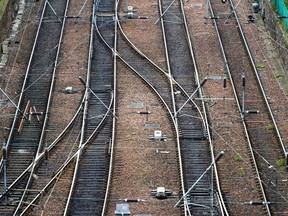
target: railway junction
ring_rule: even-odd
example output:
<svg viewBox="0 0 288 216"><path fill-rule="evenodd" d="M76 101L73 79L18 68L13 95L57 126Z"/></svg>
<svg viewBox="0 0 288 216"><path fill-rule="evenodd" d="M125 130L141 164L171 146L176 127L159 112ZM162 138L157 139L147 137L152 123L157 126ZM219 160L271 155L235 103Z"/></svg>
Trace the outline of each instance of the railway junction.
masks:
<svg viewBox="0 0 288 216"><path fill-rule="evenodd" d="M288 103L285 67L287 45L283 44L279 32L273 25L285 16L275 14L267 2L176 0L143 1L135 0L118 1L108 0L28 0L17 2L14 8L14 23L0 32L9 32L1 45L0 109L1 113L0 136L3 141L0 176L0 215L124 215L145 216L164 215L288 215L287 136Z"/></svg>

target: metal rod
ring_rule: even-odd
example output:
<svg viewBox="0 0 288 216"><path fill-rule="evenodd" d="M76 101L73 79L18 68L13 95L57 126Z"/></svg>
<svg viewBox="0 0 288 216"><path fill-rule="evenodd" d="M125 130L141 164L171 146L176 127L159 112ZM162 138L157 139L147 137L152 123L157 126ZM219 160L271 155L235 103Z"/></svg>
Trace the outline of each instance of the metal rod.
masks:
<svg viewBox="0 0 288 216"><path fill-rule="evenodd" d="M126 0L126 13L128 13L128 0Z"/></svg>
<svg viewBox="0 0 288 216"><path fill-rule="evenodd" d="M24 118L26 118L26 114L28 111L30 104L30 100L28 100L28 101L25 108L24 112L20 121L19 128L18 126L18 131L16 132L20 133L22 129L24 121Z"/></svg>
<svg viewBox="0 0 288 216"><path fill-rule="evenodd" d="M0 90L4 95L12 104L23 116L24 114L19 108L13 101L5 92L0 86Z"/></svg>
<svg viewBox="0 0 288 216"><path fill-rule="evenodd" d="M242 75L242 117L244 120L245 116L245 75Z"/></svg>
<svg viewBox="0 0 288 216"><path fill-rule="evenodd" d="M191 99L197 92L205 83L207 81L207 77L204 78L204 79L196 89L191 95L190 97L189 95L189 97L185 102L178 110L175 114L174 117L174 119L177 115L183 108Z"/></svg>
<svg viewBox="0 0 288 216"><path fill-rule="evenodd" d="M5 195L5 202L4 200L5 204L4 202L5 206L7 203L7 197L6 193L7 187L6 170L6 166L7 154L6 148L4 145L3 147L2 151L3 149L2 155L3 153L3 170L4 184L4 188L3 188Z"/></svg>
<svg viewBox="0 0 288 216"><path fill-rule="evenodd" d="M160 17L160 19L159 17L155 23L156 25L159 21L164 15L172 5L175 1L176 0L173 0L171 3L166 9Z"/></svg>
<svg viewBox="0 0 288 216"><path fill-rule="evenodd" d="M37 107L33 106L33 109L35 113L38 123L40 123L40 117L37 115L41 115L44 113L40 112L37 112L36 108Z"/></svg>
<svg viewBox="0 0 288 216"><path fill-rule="evenodd" d="M29 123L31 123L32 112L33 110L31 106L30 109L28 117Z"/></svg>
<svg viewBox="0 0 288 216"><path fill-rule="evenodd" d="M52 6L49 2L48 0L47 1L47 2L52 11L56 16L60 22L61 24L62 22L62 20L61 20Z"/></svg>
<svg viewBox="0 0 288 216"><path fill-rule="evenodd" d="M224 151L220 151L222 152L219 152L217 156L216 155L215 159L208 167L201 175L196 181L188 190L180 199L174 206L174 208L177 207L178 207L178 206L183 199L186 198L187 194L191 191L202 178L212 167L223 155L224 153Z"/></svg>
<svg viewBox="0 0 288 216"><path fill-rule="evenodd" d="M79 16L84 8L85 4L86 6L87 1L88 0L86 0L82 6L79 12L76 16L76 17L80 17ZM78 65L79 67L79 63L78 61Z"/></svg>
<svg viewBox="0 0 288 216"><path fill-rule="evenodd" d="M98 94L95 94L93 90L87 85L86 84L84 80L81 76L78 76L79 79L86 88L88 88L89 91L98 99L107 110L109 110L109 106L108 108L105 103L96 95ZM113 113L110 109L110 111L115 118L117 119L117 116L113 114Z"/></svg>

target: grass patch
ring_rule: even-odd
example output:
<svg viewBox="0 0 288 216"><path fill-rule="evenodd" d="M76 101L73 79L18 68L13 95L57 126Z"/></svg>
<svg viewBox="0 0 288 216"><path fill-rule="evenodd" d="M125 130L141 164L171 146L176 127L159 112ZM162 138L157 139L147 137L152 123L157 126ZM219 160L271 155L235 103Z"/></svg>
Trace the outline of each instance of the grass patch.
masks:
<svg viewBox="0 0 288 216"><path fill-rule="evenodd" d="M275 129L275 125L273 124L268 124L266 128L268 129L266 130L271 130Z"/></svg>
<svg viewBox="0 0 288 216"><path fill-rule="evenodd" d="M239 173L241 177L243 177L245 173L245 171L243 167L240 167L239 169Z"/></svg>
<svg viewBox="0 0 288 216"><path fill-rule="evenodd" d="M277 74L274 76L278 79L279 78L283 78L284 76L284 74Z"/></svg>
<svg viewBox="0 0 288 216"><path fill-rule="evenodd" d="M234 160L237 161L241 161L242 159L241 155L238 153L234 156Z"/></svg>
<svg viewBox="0 0 288 216"><path fill-rule="evenodd" d="M8 2L8 0L0 0L0 22L1 20L7 6Z"/></svg>
<svg viewBox="0 0 288 216"><path fill-rule="evenodd" d="M284 167L286 165L286 161L285 158L282 158L276 161L276 166L279 167Z"/></svg>
<svg viewBox="0 0 288 216"><path fill-rule="evenodd" d="M266 67L265 64L257 64L257 66L255 67L262 69L260 68L265 68Z"/></svg>

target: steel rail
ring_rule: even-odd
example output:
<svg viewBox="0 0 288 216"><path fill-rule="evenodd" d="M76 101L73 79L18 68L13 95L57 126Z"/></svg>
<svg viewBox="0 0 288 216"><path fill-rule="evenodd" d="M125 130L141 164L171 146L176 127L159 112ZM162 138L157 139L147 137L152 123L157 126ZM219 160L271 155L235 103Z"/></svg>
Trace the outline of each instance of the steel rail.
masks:
<svg viewBox="0 0 288 216"><path fill-rule="evenodd" d="M172 75L170 64L170 59L168 51L168 47L165 30L164 22L163 18L164 14L169 8L169 6L163 13L162 11L162 7L161 0L159 0L158 3L159 8L160 18L159 17L161 24L163 41L164 45L165 52L166 62L168 73L169 81L170 79L171 96L173 103L173 113L177 113L176 104L176 100L174 96L173 80L170 78L174 77ZM178 118L176 115L174 119L175 120L175 124L174 126L176 130L176 136L177 148L178 160L181 186L182 194L185 194L185 182L183 172L184 174L183 168L181 150L180 133L179 131ZM184 210L186 216L187 208L187 199L185 199L184 202ZM173 1L171 4L172 5Z"/></svg>
<svg viewBox="0 0 288 216"><path fill-rule="evenodd" d="M103 207L102 211L101 216L105 216L105 211L106 211L109 194L109 191L112 179L113 164L114 154L115 139L116 133L115 135L116 123L116 118L113 118L112 127L112 133L110 151L110 156L111 154L110 160L108 173L108 177L107 181L106 190L103 203ZM116 112L117 86L117 56L114 51L113 53L114 75L114 93L115 101L113 105L113 115L116 116ZM117 45L118 39L117 34L118 30L117 26L118 16L118 8L119 0L116 0L115 3L114 9L115 11L114 16L115 20L114 29L114 49L112 50L117 50ZM100 36L102 35L101 34L97 25L96 24L96 29L99 36L104 40L104 38ZM108 43L105 44L108 45Z"/></svg>
<svg viewBox="0 0 288 216"><path fill-rule="evenodd" d="M196 81L198 86L200 86L200 82L198 69L195 56L194 53L188 26L186 17L185 12L183 0L180 0L181 8L185 27L186 35L189 46L190 53L192 58L195 70ZM203 115L205 123L204 126L206 129L207 134L210 147L212 161L215 161L215 155L212 141L211 137L211 133L209 128L208 115L206 110L206 106L203 100L201 101L202 105ZM224 211L226 215L229 215L225 205L224 202L223 196L222 196L220 183L217 166L216 162L213 166L214 173L217 186L219 200L221 205L222 215L224 215ZM199 88L199 94L200 98L203 98L203 93L202 88ZM211 203L212 205L213 207L213 203Z"/></svg>
<svg viewBox="0 0 288 216"><path fill-rule="evenodd" d="M28 168L25 169L9 186L0 196L0 198L4 198L2 197L7 194L7 192L11 191L12 188L25 177L26 173L31 171L31 169L32 167L43 159L44 153L40 154L38 158L38 156L34 159L33 160L30 165L27 165ZM78 114L81 109L81 106L80 106L77 112L72 119L65 129L64 129L51 145L48 149L47 151L50 152L54 146L58 145L57 144L67 131L71 126L75 120ZM43 19L43 14L45 10L45 6L42 13L42 17ZM40 26L39 24L39 28L37 34L39 33ZM28 72L29 68L29 66L27 70ZM50 88L50 92L51 90L53 88ZM33 51L35 48L34 46ZM36 44L36 39L35 42ZM40 23L41 25L41 21ZM57 45L56 47L58 47Z"/></svg>
<svg viewBox="0 0 288 216"><path fill-rule="evenodd" d="M89 57L88 72L87 79L86 83L90 83L90 78L92 81L91 73L92 55L94 51L93 50L94 41L93 39L95 32L102 42L106 43L106 42L103 36L102 36L98 27L95 13L100 3L100 0L94 0L93 5L93 14L92 16L90 40ZM64 214L65 215L69 214L69 210L71 203L71 198L75 189L77 181L76 177L80 166L80 160L81 152L79 152L74 173L73 182L72 182L70 191ZM111 106L108 110L113 116L112 121L113 119L112 128L112 139L110 139L111 143L110 142L109 148L114 145L115 127L116 116L115 111L115 98L116 92L115 81L116 83L115 77L115 73L117 72L114 72L114 90L113 89L114 94L112 94L113 104L113 111L111 110ZM88 123L85 122L85 116L88 115L88 101L87 104L87 108L85 109L87 114L85 114L83 121L83 129ZM108 180L107 180L109 183L109 171L113 169L109 169L108 174ZM113 157L113 156L110 156L110 162L109 160L110 164ZM80 147L84 144L80 143ZM84 137L84 130L82 136ZM114 71L115 71L115 65L114 67ZM106 105L102 103L104 106ZM104 207L102 207L103 211ZM116 58L115 55L114 58ZM89 85L88 88L90 88Z"/></svg>
<svg viewBox="0 0 288 216"><path fill-rule="evenodd" d="M56 69L58 65L58 61L61 48L61 45L63 37L66 22L66 18L68 7L70 0L66 0L66 5L64 15L62 22L61 33L60 31L59 41L57 46L57 50L55 58L53 67L53 71L51 81L49 94L48 96L46 109L43 126L42 127L41 135L39 141L36 157L41 153L39 152L43 149L42 144L43 146L43 141L45 134L45 130L47 126L48 116L48 112L49 114L51 100L53 93L56 73ZM28 180L26 184L26 188L22 195L22 196L18 205L14 213L15 216L22 204L22 202L26 194L26 190L27 190L33 177L34 172L35 168L35 163L34 165L30 170L30 175Z"/></svg>
<svg viewBox="0 0 288 216"><path fill-rule="evenodd" d="M245 48L247 52L251 63L253 68L253 70L259 84L260 89L268 110L273 123L275 127L276 132L282 148L282 149L285 156L286 158L288 153L286 150L279 128L275 119L271 108L267 97L261 80L259 76L259 72L258 71L254 60L252 55L247 41L241 26L240 20L238 17L237 11L233 4L233 2L234 1L230 0L229 1L232 7L234 15L235 15L239 31L242 37L243 41L244 45L245 43Z"/></svg>
<svg viewBox="0 0 288 216"><path fill-rule="evenodd" d="M45 193L53 182L56 181L56 180L70 163L74 160L74 158L78 156L80 150L81 152L85 147L85 146L89 144L89 143L95 136L99 131L99 130L105 122L111 111L111 108L114 102L114 98L112 96L109 104L109 108L106 112L99 124L95 129L93 132L83 144L68 158L65 163L63 163L61 167L56 171L54 175L46 185L47 186L43 187L35 197L27 206L21 213L20 215L24 215L30 207L32 207L35 202Z"/></svg>
<svg viewBox="0 0 288 216"><path fill-rule="evenodd" d="M135 51L143 58L144 58L154 67L167 78L167 79L175 84L176 87L180 89L181 93L185 95L189 100L196 108L203 122L203 127L205 128L208 126L205 126L205 120L199 107L195 102L194 98L189 98L191 97L183 87L170 75L164 70L155 63L137 48L129 39L126 35L121 26L119 19L116 19L119 29L121 32L121 34L134 50ZM116 51L112 48L106 43L106 44L114 53L114 55L121 56L118 51ZM206 76L205 80L207 78ZM200 87L200 85L197 86ZM105 44L105 41L104 42Z"/></svg>
<svg viewBox="0 0 288 216"><path fill-rule="evenodd" d="M121 25L119 22L118 18L115 19L118 23L119 28L122 34L126 39L130 45L130 46L134 48L134 49L142 58L146 58L149 62L151 64L156 68L162 72L168 79L177 85L177 87L179 87L187 98L189 98L189 96L186 91L182 88L180 84L175 81L168 73L164 71L153 62L138 49L127 37L121 27ZM103 42L113 51L114 55L115 55L121 59L126 65L127 66L145 81L151 87L152 87L158 96L159 97L165 102L162 98L161 96L153 86L152 83L140 74L124 60L118 52L118 51L109 46L104 40ZM169 108L168 105L166 105L171 117L173 122L175 127L175 120L172 113ZM195 106L200 114L201 116L202 114L199 108L192 98L190 100ZM102 216L103 215L105 214L105 210L104 208ZM206 125L204 121L203 125ZM202 120L205 118L201 118Z"/></svg>
<svg viewBox="0 0 288 216"><path fill-rule="evenodd" d="M73 179L70 187L70 191L67 198L66 204L63 215L67 215L68 213L70 203L74 188L76 183L77 173L79 165L81 153L81 151L79 151L76 158L74 172ZM90 81L91 64L91 60L93 52L93 33L94 29L93 26L93 22L91 22L90 36L90 40L88 56L87 73L86 80L86 84L89 85ZM80 140L79 144L79 148L83 145L84 139L84 131L86 123L86 119L88 110L88 99L90 94L89 92L89 88L86 87L85 90L85 95L87 95L87 100L85 100L83 110L82 126ZM92 19L94 16L95 4L95 0L93 6L92 11L93 9L92 15Z"/></svg>
<svg viewBox="0 0 288 216"><path fill-rule="evenodd" d="M174 126L175 126L175 121L173 117L173 114L170 109L168 104L165 101L161 95L155 88L151 82L145 77L143 76L136 70L124 59L118 54L117 49L114 49L109 46L105 41L103 37L104 42L113 52L115 57L118 58L124 64L140 78L141 78L144 83L150 87L150 88L157 96L166 108L167 109ZM102 212L102 216L104 216L106 211L107 201L108 201L110 184L112 173L113 161L112 157L113 159L114 148L113 150L114 144L112 144L111 147L111 161L109 170L109 180L107 185L106 194L104 201L104 207ZM116 4L116 8L118 8L119 0ZM118 15L116 15L116 19L114 20L118 21ZM115 34L117 30L117 25L115 28ZM116 43L116 38L115 41Z"/></svg>
<svg viewBox="0 0 288 216"><path fill-rule="evenodd" d="M161 94L154 88L152 83L146 78L144 77L131 66L122 58L120 54L119 55L115 49L116 56L117 55L124 63L125 61L126 66L127 66L152 88L153 90L166 106L167 109L174 124L175 130L177 134L178 131L178 136L177 136L179 139L179 132L177 126L176 126L177 124L173 115L173 111L172 113L167 104L161 96ZM121 31L121 32L125 37L128 42L129 42L130 46L134 48L138 54L140 54L141 57L145 58L151 63L158 69L159 67L155 65L152 61L139 50L136 47L126 36L121 27L120 23L118 21L119 28ZM172 83L176 83L179 85L172 77L171 74L168 74L165 72L162 73L168 77L170 82ZM185 95L189 98L188 94L185 92L183 88L179 87L187 94ZM191 99L191 100L193 103L195 102ZM105 212L106 211L103 211L103 215ZM119 20L117 19L116 19L117 21ZM197 106L198 105L194 106L197 107ZM161 68L160 70L162 71ZM182 171L181 173L183 173ZM179 141L178 142L179 144Z"/></svg>
<svg viewBox="0 0 288 216"><path fill-rule="evenodd" d="M82 112L84 102L86 99L86 95L83 96L82 102L78 109L69 123L64 129L58 136L47 148L48 153L52 151L57 145L65 135L65 134L70 128L73 124L74 124L75 120L80 113L81 112ZM45 152L43 152L38 155L38 156L19 176L13 183L8 186L6 192L4 192L1 194L0 195L0 199L2 199L5 194L12 190L14 186L18 184L19 181L21 181L27 172L30 172L30 170L34 165L38 165L43 159L45 155Z"/></svg>
<svg viewBox="0 0 288 216"><path fill-rule="evenodd" d="M183 17L185 33L186 35L186 40L188 41L188 45L191 58L195 69L195 73L196 81L199 87L199 92L201 98L202 92L200 83L199 78L199 73L198 73L196 61L194 55L188 27L187 22L185 15L185 11L184 8L183 3L184 2L180 1L181 9ZM214 160L213 147L209 127L207 115L204 102L202 100L202 105L203 115L200 110L199 108L198 110L200 114L201 112L201 118L203 121L203 127L207 132L207 134L210 146L211 156L213 162ZM216 180L218 191L221 191L218 174L216 166L216 164L213 165L215 172ZM223 215L223 209L225 210L224 202L223 201L222 194L219 199L218 199L221 206L222 213ZM162 27L163 25L163 18L162 20L163 15L162 12L160 12L160 18L162 21ZM188 214L191 215L189 208L188 209L184 210L186 216L188 210ZM185 209L187 205L185 203L188 200L184 199L184 207ZM165 41L165 34L163 30L163 37ZM213 205L213 200L212 198L211 205L212 207ZM159 6L160 11L161 11L161 6ZM159 5L161 1L159 0ZM185 194L185 191L182 193ZM178 157L181 158L181 156ZM163 26L162 29L164 28ZM213 181L212 184L213 186Z"/></svg>
<svg viewBox="0 0 288 216"><path fill-rule="evenodd" d="M203 126L206 128L204 118L201 111L199 107L195 102L193 98L190 98L190 96L184 88L168 73L160 67L149 58L136 47L129 39L126 35L122 28L120 23L119 20L117 20L119 28L119 29L121 32L121 34L134 50L135 51L143 58L144 58L154 67L167 78L170 83L170 81L173 83L180 89L181 93L185 95L189 101L190 102L195 106L198 112L201 117ZM116 51L115 50L115 55L119 56L120 54Z"/></svg>
<svg viewBox="0 0 288 216"><path fill-rule="evenodd" d="M31 53L28 64L27 66L25 75L24 80L19 98L17 106L19 108L22 102L23 95L25 91L26 84L28 79L29 72L31 65L33 57L35 51L36 45L41 27L42 21L43 23L44 14L47 4L47 0L45 0L44 7L43 5L43 10L41 15L40 20L36 34L31 52ZM15 111L13 122L9 133L5 147L7 148L7 151L9 151L9 147L14 131L15 126L16 128L16 123L19 113L19 109L16 109L16 113ZM3 166L3 155L2 155L0 163L0 172L2 172Z"/></svg>
<svg viewBox="0 0 288 216"><path fill-rule="evenodd" d="M236 88L233 81L228 62L226 56L224 47L221 38L217 24L216 20L214 18L213 21L217 35L220 46L221 51L224 62L230 81L233 90L234 96L236 99L237 106L240 113L241 113L241 106L239 97L237 95ZM264 202L268 203L260 175L257 165L255 156L250 138L248 131L248 129L245 121L242 121L243 126L247 141L251 155L256 174L264 200ZM207 0L210 8L210 12L213 18L214 17L215 17L212 5L211 4L210 0ZM266 208L268 215L271 215L269 205L266 205ZM241 28L241 24L239 21L238 17L236 17L236 20L238 24L239 28L240 31ZM246 50L248 47L247 48L245 43ZM234 9L233 5L232 6Z"/></svg>
<svg viewBox="0 0 288 216"><path fill-rule="evenodd" d="M130 45L141 57L147 59L147 61L155 67L156 69L161 71L171 82L171 79L173 83L177 85L176 86L180 88L183 94L188 98L190 97L186 91L182 88L180 84L171 77L171 75L170 75L159 67L137 48L127 37L122 29L121 25L117 17L115 20L119 23L118 24L119 28L122 34ZM118 51L109 46L105 41L105 40L102 41L113 51L114 55L118 56L123 62L126 62L126 66L128 64L121 56L118 52ZM188 99L194 104L198 111L201 117L202 115L200 109L192 98ZM152 86L151 82L142 76L143 75L138 74L138 76L141 76L141 78L147 81L150 86ZM130 66L127 67L130 67L133 71L138 73L135 69ZM204 121L204 117L200 118L203 120L203 125L207 125ZM172 118L172 119L174 123L174 118ZM104 209L103 213L103 215L105 211ZM169 111L170 113L172 112L170 111ZM160 94L159 96L161 97Z"/></svg>

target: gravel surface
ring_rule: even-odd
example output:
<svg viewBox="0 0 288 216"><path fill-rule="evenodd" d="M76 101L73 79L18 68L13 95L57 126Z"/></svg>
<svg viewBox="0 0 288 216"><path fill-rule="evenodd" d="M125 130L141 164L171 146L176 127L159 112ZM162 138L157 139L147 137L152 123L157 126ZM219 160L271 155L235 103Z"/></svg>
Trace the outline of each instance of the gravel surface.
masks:
<svg viewBox="0 0 288 216"><path fill-rule="evenodd" d="M14 104L18 104L18 100L22 86L21 82L23 81L30 56L30 52L32 48L33 43L33 39L35 36L38 25L37 18L40 14L39 13L41 2L40 2L33 4L35 3L27 4L23 14L21 23L18 28L18 32L16 36L10 41L9 48L9 53L7 62L5 67L0 70L1 77L0 82L1 87L12 100L13 100ZM6 103L0 106L1 119L0 126L0 139L3 143L6 141L9 133L12 122L15 112L15 107L10 103ZM7 100L7 98L3 96L1 99Z"/></svg>
<svg viewBox="0 0 288 216"><path fill-rule="evenodd" d="M52 98L48 130L46 137L46 143L50 144L61 132L68 124L79 106L82 98L83 97L84 87L78 78L78 74L85 79L87 68L88 47L90 38L91 16L92 0L85 1L84 8L82 1L70 0L67 17L69 17L66 21L66 29L65 27L61 52L56 74L55 90ZM57 183L43 198L39 204L43 208L33 208L33 211L28 215L61 215L63 212L66 204L65 202L69 193L74 170L74 166L70 165L57 181ZM71 87L79 92L72 94L67 94L61 91L67 87ZM67 157L71 153L68 147L61 157ZM67 143L66 147L71 146L72 143ZM77 143L77 139L71 142Z"/></svg>
<svg viewBox="0 0 288 216"><path fill-rule="evenodd" d="M70 0L70 4L68 10L68 17L66 21L66 27L64 31L64 35L60 56L57 67L56 77L54 89L54 93L52 98L50 111L48 114L48 125L45 142L48 146L57 137L70 121L79 106L83 95L84 87L78 78L78 74L85 78L87 69L88 48L90 37L90 33L92 4L92 0L85 1L84 8L82 1ZM30 55L29 53L33 44L33 39L39 23L38 21L40 14L40 5L45 1L39 1L36 3L27 4L25 12L23 16L21 25L17 36L10 46L12 51L10 52L8 64L4 69L4 78L2 83L6 86L6 90L10 95L15 95L15 104L21 87L21 83L24 76ZM57 215L64 211L65 201L70 189L73 167L70 167L69 171L65 173L54 188L47 194L43 195L42 200L28 215ZM1 115L5 115L5 121L1 121L1 138L6 139L8 129L2 134L3 126L8 128L12 118L9 114L14 112L11 103L1 107ZM67 87L72 87L75 92L74 94L68 94L62 91ZM70 148L62 152L68 158Z"/></svg>
<svg viewBox="0 0 288 216"><path fill-rule="evenodd" d="M159 187L164 187L177 195L179 191L179 180L178 166L176 162L177 156L173 134L170 124L165 111L158 100L143 83L123 66L119 64L118 69L117 83L118 99L117 130L115 149L115 166L113 170L113 176L111 185L110 198L107 215L113 215L115 208L118 199L142 199L147 202L141 203L129 203L130 209L132 214L172 215L179 215L179 209L173 207L177 201L177 196L167 199L159 200L151 196L151 191ZM161 130L163 134L167 136L167 141L157 141L149 140L149 136L154 134L154 130ZM138 111L146 111L147 109L151 112L148 116L137 114ZM148 126L150 123L157 127ZM134 105L139 103L139 107Z"/></svg>
<svg viewBox="0 0 288 216"><path fill-rule="evenodd" d="M119 108L119 120L117 145L122 151L122 155L134 155L130 160L137 158L135 166L129 166L129 160L121 166L116 168L120 170L119 176L113 180L122 188L126 187L131 188L125 194L113 191L113 198L138 198L148 200L149 205L160 206L157 211L161 212L166 211L161 208L160 201L151 198L149 191L163 185L174 192L180 190L167 178L161 178L168 175L171 169L177 169L177 167L166 167L167 164L163 163L162 171L156 170L151 159L151 155L155 156L154 160L167 160L166 155L155 154L157 148L173 151L174 142L172 138L162 147L162 143L155 143L145 140L155 129L148 129L144 126L147 121L145 115L135 119L137 109L130 106L132 102L141 102L153 112L148 118L148 122L153 119L153 123L160 123L164 134L171 135L171 128L165 126L168 122L165 114L161 112L159 102L151 95L146 95L137 88L138 80L122 67L119 79L129 76L130 80L126 86L130 85L131 93L124 89L119 88ZM223 149L227 150L224 157L219 161L219 172L222 190L227 194L228 207L232 215L257 215L258 207L244 206L240 202L255 200L259 200L253 172L249 164L249 153L245 149L245 140L235 101L229 99L234 97L229 84L223 90L223 81L215 80L209 80L204 87L204 93L206 98L227 98L223 100L209 101L207 103L213 131L213 144L216 153ZM56 134L65 126L73 114L75 105L79 103L83 89L77 77L78 73L84 76L86 69L86 52L89 34L89 16L91 1L88 1L78 21L73 18L66 21L74 24L72 28L67 30L69 40L63 43L60 64L52 104L49 126L50 130L47 139L48 143L55 138ZM284 73L269 38L269 34L265 31L263 22L259 19L253 24L247 24L246 20L247 14L251 14L251 3L242 1L238 8L243 21L243 27L255 58L256 64L264 64L265 68L260 69L261 78L268 94L283 136L283 141L287 143L287 93L288 85L283 78L275 78L275 75ZM188 20L200 74L202 78L206 76L224 76L224 70L222 60L215 32L210 19L205 25L205 0L187 0L185 4L186 15ZM21 86L21 82L25 72L34 36L38 23L36 18L39 13L39 6L44 0L32 3L26 9L19 32L12 44L7 66L1 70L2 77L1 84L16 104ZM132 41L139 49L163 68L165 68L165 61L162 43L162 35L160 26L155 24L158 18L158 3L151 0L146 1L130 0L128 4L137 7L137 15L148 16L149 19L124 20L124 30ZM10 103L1 106L0 139L5 142L14 112L14 107ZM55 215L64 208L56 203L63 198L58 194L53 194L54 198L49 209L44 215ZM148 208L146 203L131 204L131 209L140 213L145 213ZM78 89L79 93L71 95L61 93L60 90L69 86ZM137 181L134 186L125 174L136 168L140 170L134 174ZM70 1L76 8L69 16L78 14L83 2ZM137 184L146 185L142 192L137 190ZM176 199L163 201L173 205ZM175 209L172 215L179 215L179 210ZM111 203L111 209L115 209L115 203ZM233 179L234 188L231 188L231 179ZM155 215L168 215L160 213L155 212ZM225 14L225 5L223 5L223 14ZM238 153L243 159L237 159ZM136 157L139 156L143 157L143 161ZM145 161L146 155L149 160ZM37 211L34 215L39 215Z"/></svg>
<svg viewBox="0 0 288 216"><path fill-rule="evenodd" d="M212 130L214 151L216 155L220 150L225 150L225 154L218 163L218 168L222 191L227 201L227 206L232 215L241 215L251 210L257 213L259 207L253 209L249 206L239 205L246 200L258 200L259 198L255 189L256 187L255 180L250 177L254 174L249 161L249 153L246 149L246 142L240 117L236 102L229 82L227 82L227 88L223 89L223 80L212 79L206 82L204 89L204 94L205 98L214 98L219 100L209 100L206 102L211 122L210 126ZM199 72L202 78L207 76L223 78L225 75L225 71L216 32L210 19L206 20L203 18L206 16L205 9L205 1L189 1L189 4L185 4L186 13L198 65ZM241 156L240 160L235 159L237 155Z"/></svg>

